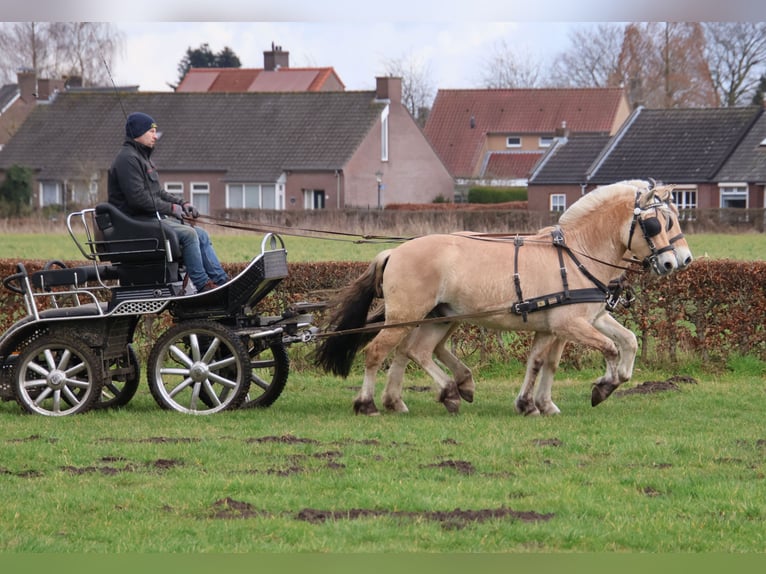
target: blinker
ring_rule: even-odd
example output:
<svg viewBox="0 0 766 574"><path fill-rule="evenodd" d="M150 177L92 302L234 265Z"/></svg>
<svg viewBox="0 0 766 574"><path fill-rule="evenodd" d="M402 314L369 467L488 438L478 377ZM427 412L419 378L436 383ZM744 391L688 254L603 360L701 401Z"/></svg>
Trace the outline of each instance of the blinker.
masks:
<svg viewBox="0 0 766 574"><path fill-rule="evenodd" d="M645 218L647 219L642 220L642 225L644 232L647 237L654 237L660 234L662 230L661 223L657 217Z"/></svg>

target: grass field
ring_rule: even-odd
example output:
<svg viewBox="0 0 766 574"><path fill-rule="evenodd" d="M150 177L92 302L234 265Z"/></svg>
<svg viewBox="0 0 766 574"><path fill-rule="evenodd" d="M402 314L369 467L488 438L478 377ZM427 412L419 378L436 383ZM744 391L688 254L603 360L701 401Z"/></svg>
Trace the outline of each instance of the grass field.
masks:
<svg viewBox="0 0 766 574"><path fill-rule="evenodd" d="M43 260L58 259L68 261L85 259L67 233L50 234L44 233L0 234L0 259L23 260ZM396 245L396 243L356 243L349 241L288 236L283 236L288 253L288 260L292 262L315 261L368 261L379 251ZM706 257L717 259L766 260L766 234L749 233L733 235L711 234L688 235L687 240L695 257ZM260 253L263 236L257 233L230 233L221 235L213 235L213 241L222 262L248 262L255 254Z"/></svg>
<svg viewBox="0 0 766 574"><path fill-rule="evenodd" d="M477 400L452 417L436 402L423 376L412 372L405 395L410 414L355 418L350 407L359 373L346 381L309 372L293 372L284 395L269 409L240 411L199 418L159 410L144 387L124 410L53 419L23 415L14 403L0 403L0 492L0 551L7 553L176 553L380 553L761 552L766 545L766 433L763 422L765 364L743 358L713 373L637 371L629 394L616 394L596 409L589 406L590 383L600 373L595 369L561 372L553 394L563 414L549 418L524 418L514 414L512 404L522 373L521 365L509 365L502 376L478 369ZM663 380L679 375L675 389L638 393L639 383Z"/></svg>
<svg viewBox="0 0 766 574"><path fill-rule="evenodd" d="M513 401L523 375L523 365L475 365L477 400L452 417L434 399L429 380L413 368L404 395L410 414L355 418L350 405L362 375L355 371L348 380L322 375L309 367L309 346L290 347L293 368L285 392L271 408L197 417L163 411L154 403L145 384L126 408L58 419L24 415L14 402L0 402L0 549L5 556L73 553L123 555L169 553L354 555L403 553L482 554L762 553L766 545L766 431L762 421L766 396L766 364L751 358L734 358L726 365L684 365L660 372L638 366L633 380L597 409L590 406L590 384L602 373L600 366L558 372L553 397L563 413L555 418L524 418L513 413ZM0 239L0 258L22 260L83 259L66 234L7 234ZM765 259L766 235L749 234L732 236L692 235L687 238L697 258ZM384 247L285 236L289 261L367 260ZM261 236L231 234L213 237L223 261L246 261L260 250Z"/></svg>

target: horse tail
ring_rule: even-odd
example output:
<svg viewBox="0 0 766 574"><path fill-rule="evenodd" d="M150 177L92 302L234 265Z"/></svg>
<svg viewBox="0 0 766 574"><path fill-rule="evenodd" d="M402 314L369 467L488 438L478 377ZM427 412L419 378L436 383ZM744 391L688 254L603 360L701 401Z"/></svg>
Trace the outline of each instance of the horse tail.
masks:
<svg viewBox="0 0 766 574"><path fill-rule="evenodd" d="M331 306L331 313L327 321L333 331L340 333L336 335L330 333L317 345L314 355L315 363L325 371L346 378L349 373L355 356L360 349L375 336L380 329L361 332L343 333L343 331L361 329L369 323L383 320L385 315L382 305L371 311L373 300L377 297L382 297L382 284L383 272L391 250L385 250L375 257L365 272L342 291L339 297Z"/></svg>

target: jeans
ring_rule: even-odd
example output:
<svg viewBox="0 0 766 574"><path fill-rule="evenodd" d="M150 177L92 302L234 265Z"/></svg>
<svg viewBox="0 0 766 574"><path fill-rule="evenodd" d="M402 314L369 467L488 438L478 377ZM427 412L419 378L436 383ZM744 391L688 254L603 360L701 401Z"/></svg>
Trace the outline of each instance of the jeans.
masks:
<svg viewBox="0 0 766 574"><path fill-rule="evenodd" d="M178 237L182 253L183 263L189 278L199 292L209 281L213 281L217 285L221 285L228 280L228 276L222 267L214 250L208 234L205 230L198 226L187 225L170 216L162 221L174 230Z"/></svg>

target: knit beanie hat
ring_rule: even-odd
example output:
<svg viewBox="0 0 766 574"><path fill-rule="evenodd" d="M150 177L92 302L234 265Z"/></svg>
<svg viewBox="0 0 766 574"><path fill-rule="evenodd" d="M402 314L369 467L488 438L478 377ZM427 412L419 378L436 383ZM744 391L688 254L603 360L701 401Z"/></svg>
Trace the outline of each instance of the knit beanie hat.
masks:
<svg viewBox="0 0 766 574"><path fill-rule="evenodd" d="M140 137L152 128L157 128L157 125L152 117L144 113L138 112L134 112L128 116L125 128L126 136L132 139Z"/></svg>

